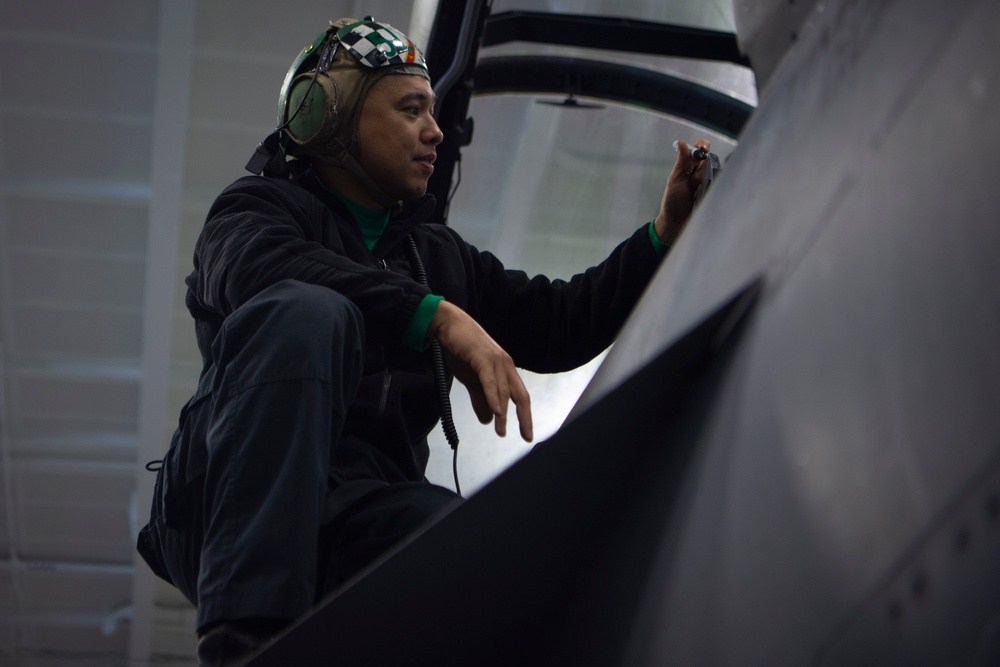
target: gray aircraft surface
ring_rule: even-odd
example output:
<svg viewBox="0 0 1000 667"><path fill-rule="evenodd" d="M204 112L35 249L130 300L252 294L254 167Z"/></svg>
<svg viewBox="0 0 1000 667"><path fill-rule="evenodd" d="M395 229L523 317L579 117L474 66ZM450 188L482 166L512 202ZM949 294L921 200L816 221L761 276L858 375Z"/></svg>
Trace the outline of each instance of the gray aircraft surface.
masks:
<svg viewBox="0 0 1000 667"><path fill-rule="evenodd" d="M1000 143L1000 3L993 1L736 0L737 37L758 78L759 105L739 131L739 142L695 211L695 218L562 429L461 506L339 593L260 655L254 665L303 664L327 645L347 664L546 665L1000 665L1000 194L994 164Z"/></svg>

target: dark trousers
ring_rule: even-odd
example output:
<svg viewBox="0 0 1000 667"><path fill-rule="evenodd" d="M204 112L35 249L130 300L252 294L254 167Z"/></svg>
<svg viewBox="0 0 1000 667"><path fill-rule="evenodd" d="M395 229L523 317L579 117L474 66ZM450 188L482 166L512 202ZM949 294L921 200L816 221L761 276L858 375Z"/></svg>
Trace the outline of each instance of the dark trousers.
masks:
<svg viewBox="0 0 1000 667"><path fill-rule="evenodd" d="M373 490L332 520L323 511L329 488L330 461L362 373L364 338L362 315L349 301L327 289L286 280L261 292L229 316L213 344L213 364L201 378L197 391L182 411L179 425L157 477L150 522L140 534L138 549L156 573L171 582L198 607L198 630L220 621L263 617L290 621L306 612L324 595L458 498L452 491L426 483L373 485Z"/></svg>

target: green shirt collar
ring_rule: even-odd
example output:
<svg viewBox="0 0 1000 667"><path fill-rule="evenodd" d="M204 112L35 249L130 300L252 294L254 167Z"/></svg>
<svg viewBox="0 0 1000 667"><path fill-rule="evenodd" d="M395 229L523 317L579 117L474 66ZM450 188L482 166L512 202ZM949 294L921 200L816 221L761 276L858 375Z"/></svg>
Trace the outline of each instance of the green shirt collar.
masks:
<svg viewBox="0 0 1000 667"><path fill-rule="evenodd" d="M387 226L390 213L389 209L373 209L354 201L335 191L330 191L345 205L358 224L366 245L369 250L373 249Z"/></svg>

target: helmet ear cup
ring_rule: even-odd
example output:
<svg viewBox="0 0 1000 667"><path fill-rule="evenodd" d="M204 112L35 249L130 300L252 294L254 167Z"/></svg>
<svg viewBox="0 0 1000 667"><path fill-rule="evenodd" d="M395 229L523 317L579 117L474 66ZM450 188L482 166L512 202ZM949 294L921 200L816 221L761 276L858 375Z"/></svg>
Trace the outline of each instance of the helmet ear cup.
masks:
<svg viewBox="0 0 1000 667"><path fill-rule="evenodd" d="M338 110L339 86L333 78L321 72L300 74L291 84L285 113L290 115L285 120L285 131L291 139L305 149L314 149L326 143L336 132L339 117Z"/></svg>

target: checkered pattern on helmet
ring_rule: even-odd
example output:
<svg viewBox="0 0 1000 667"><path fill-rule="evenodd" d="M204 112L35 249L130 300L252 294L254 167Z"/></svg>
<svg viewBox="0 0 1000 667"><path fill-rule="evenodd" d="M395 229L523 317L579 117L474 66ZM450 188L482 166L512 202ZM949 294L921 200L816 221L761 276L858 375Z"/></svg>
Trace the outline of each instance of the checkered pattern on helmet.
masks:
<svg viewBox="0 0 1000 667"><path fill-rule="evenodd" d="M413 43L390 25L371 22L354 24L341 29L338 33L339 40L347 47L349 52L363 65L374 68L392 65L413 64L424 65L423 58Z"/></svg>

